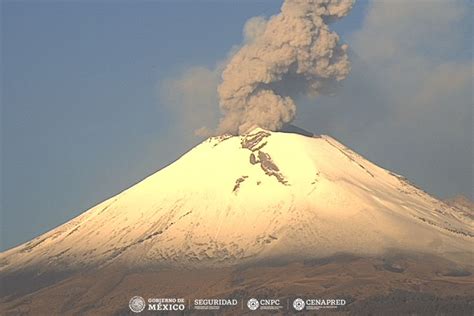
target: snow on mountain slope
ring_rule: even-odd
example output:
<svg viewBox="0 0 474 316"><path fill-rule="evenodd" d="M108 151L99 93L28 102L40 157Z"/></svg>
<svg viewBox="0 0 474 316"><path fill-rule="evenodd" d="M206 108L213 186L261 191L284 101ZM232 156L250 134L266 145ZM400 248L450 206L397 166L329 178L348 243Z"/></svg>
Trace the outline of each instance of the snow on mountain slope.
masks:
<svg viewBox="0 0 474 316"><path fill-rule="evenodd" d="M107 200L67 223L29 242L0 254L0 272L7 273L30 267L40 267L40 271L77 269L103 266L112 262L139 267L150 265L197 266L210 265L229 265L269 259L311 258L327 256L341 252L363 255L378 255L394 249L438 255L457 262L469 263L472 258L473 220L415 187L402 177L376 166L329 136L313 137L256 129L244 136L222 136L210 138L194 148L174 163L119 194Z"/></svg>
<svg viewBox="0 0 474 316"><path fill-rule="evenodd" d="M459 212L464 216L474 220L474 202L473 202L468 198L462 195L457 195L457 196L444 200L444 201L447 205L451 206Z"/></svg>

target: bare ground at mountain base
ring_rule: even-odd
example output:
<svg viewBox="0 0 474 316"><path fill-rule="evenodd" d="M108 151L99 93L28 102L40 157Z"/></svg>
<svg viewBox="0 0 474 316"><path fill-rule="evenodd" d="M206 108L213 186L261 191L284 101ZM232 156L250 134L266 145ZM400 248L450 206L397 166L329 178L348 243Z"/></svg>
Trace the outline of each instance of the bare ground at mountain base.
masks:
<svg viewBox="0 0 474 316"><path fill-rule="evenodd" d="M193 270L179 270L167 268L135 271L113 265L94 271L76 273L56 283L25 295L7 295L2 297L0 303L0 315L131 315L128 305L130 298L136 295L146 298L185 298L187 303L195 298L236 298L245 302L250 298L277 298L284 302L290 302L297 297L308 298L343 298L348 302L345 307L327 311L318 311L318 315L329 314L336 315L474 315L474 277L471 268L454 266L451 262L432 257L406 257L364 258L347 255L341 255L328 258L277 264L269 262L251 266ZM251 314L245 305L239 303L238 307L220 310L220 314L234 315ZM295 314L291 306L278 314ZM184 314L203 314L198 311L188 310Z"/></svg>

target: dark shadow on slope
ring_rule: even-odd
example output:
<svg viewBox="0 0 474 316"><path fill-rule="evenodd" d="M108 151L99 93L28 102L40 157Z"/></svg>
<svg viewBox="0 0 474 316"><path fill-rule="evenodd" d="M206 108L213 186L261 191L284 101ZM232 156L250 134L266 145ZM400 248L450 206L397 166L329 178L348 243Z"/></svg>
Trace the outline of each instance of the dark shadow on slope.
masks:
<svg viewBox="0 0 474 316"><path fill-rule="evenodd" d="M14 299L21 296L26 295L60 282L68 278L69 276L74 275L74 271L51 271L40 273L39 270L28 269L7 274L0 274L1 283L0 284L0 299L7 301Z"/></svg>
<svg viewBox="0 0 474 316"><path fill-rule="evenodd" d="M286 124L278 131L286 133L292 133L299 134L304 136L311 137L315 136L314 134L310 132L291 124Z"/></svg>

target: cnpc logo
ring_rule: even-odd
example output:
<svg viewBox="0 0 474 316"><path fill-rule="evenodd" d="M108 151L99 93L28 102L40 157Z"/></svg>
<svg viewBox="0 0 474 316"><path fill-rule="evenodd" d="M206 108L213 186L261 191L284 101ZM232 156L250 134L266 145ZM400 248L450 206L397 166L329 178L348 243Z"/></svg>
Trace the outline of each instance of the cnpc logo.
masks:
<svg viewBox="0 0 474 316"><path fill-rule="evenodd" d="M281 303L280 299L272 299L274 298L268 299L260 299L252 298L247 301L247 306L250 310L254 311L258 309L263 310L279 310L284 308L284 307Z"/></svg>
<svg viewBox="0 0 474 316"><path fill-rule="evenodd" d="M249 299L247 303L247 307L251 310L256 310L258 309L260 305L258 300L254 298L250 298L252 299Z"/></svg>

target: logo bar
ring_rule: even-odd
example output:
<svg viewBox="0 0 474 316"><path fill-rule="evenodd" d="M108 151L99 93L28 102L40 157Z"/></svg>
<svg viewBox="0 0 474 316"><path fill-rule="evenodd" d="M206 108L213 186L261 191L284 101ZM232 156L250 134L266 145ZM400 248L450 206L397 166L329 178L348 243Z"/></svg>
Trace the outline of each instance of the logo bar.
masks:
<svg viewBox="0 0 474 316"><path fill-rule="evenodd" d="M297 298L293 300L276 298L253 298L247 299L225 298L200 298L187 300L183 298L149 298L146 300L140 296L133 296L129 302L129 308L134 313L140 313L144 311L169 311L200 310L215 311L223 309L234 308L246 309L249 311L270 311L287 310L296 312L303 311L311 311L323 309L334 309L345 306L347 303L345 299Z"/></svg>

